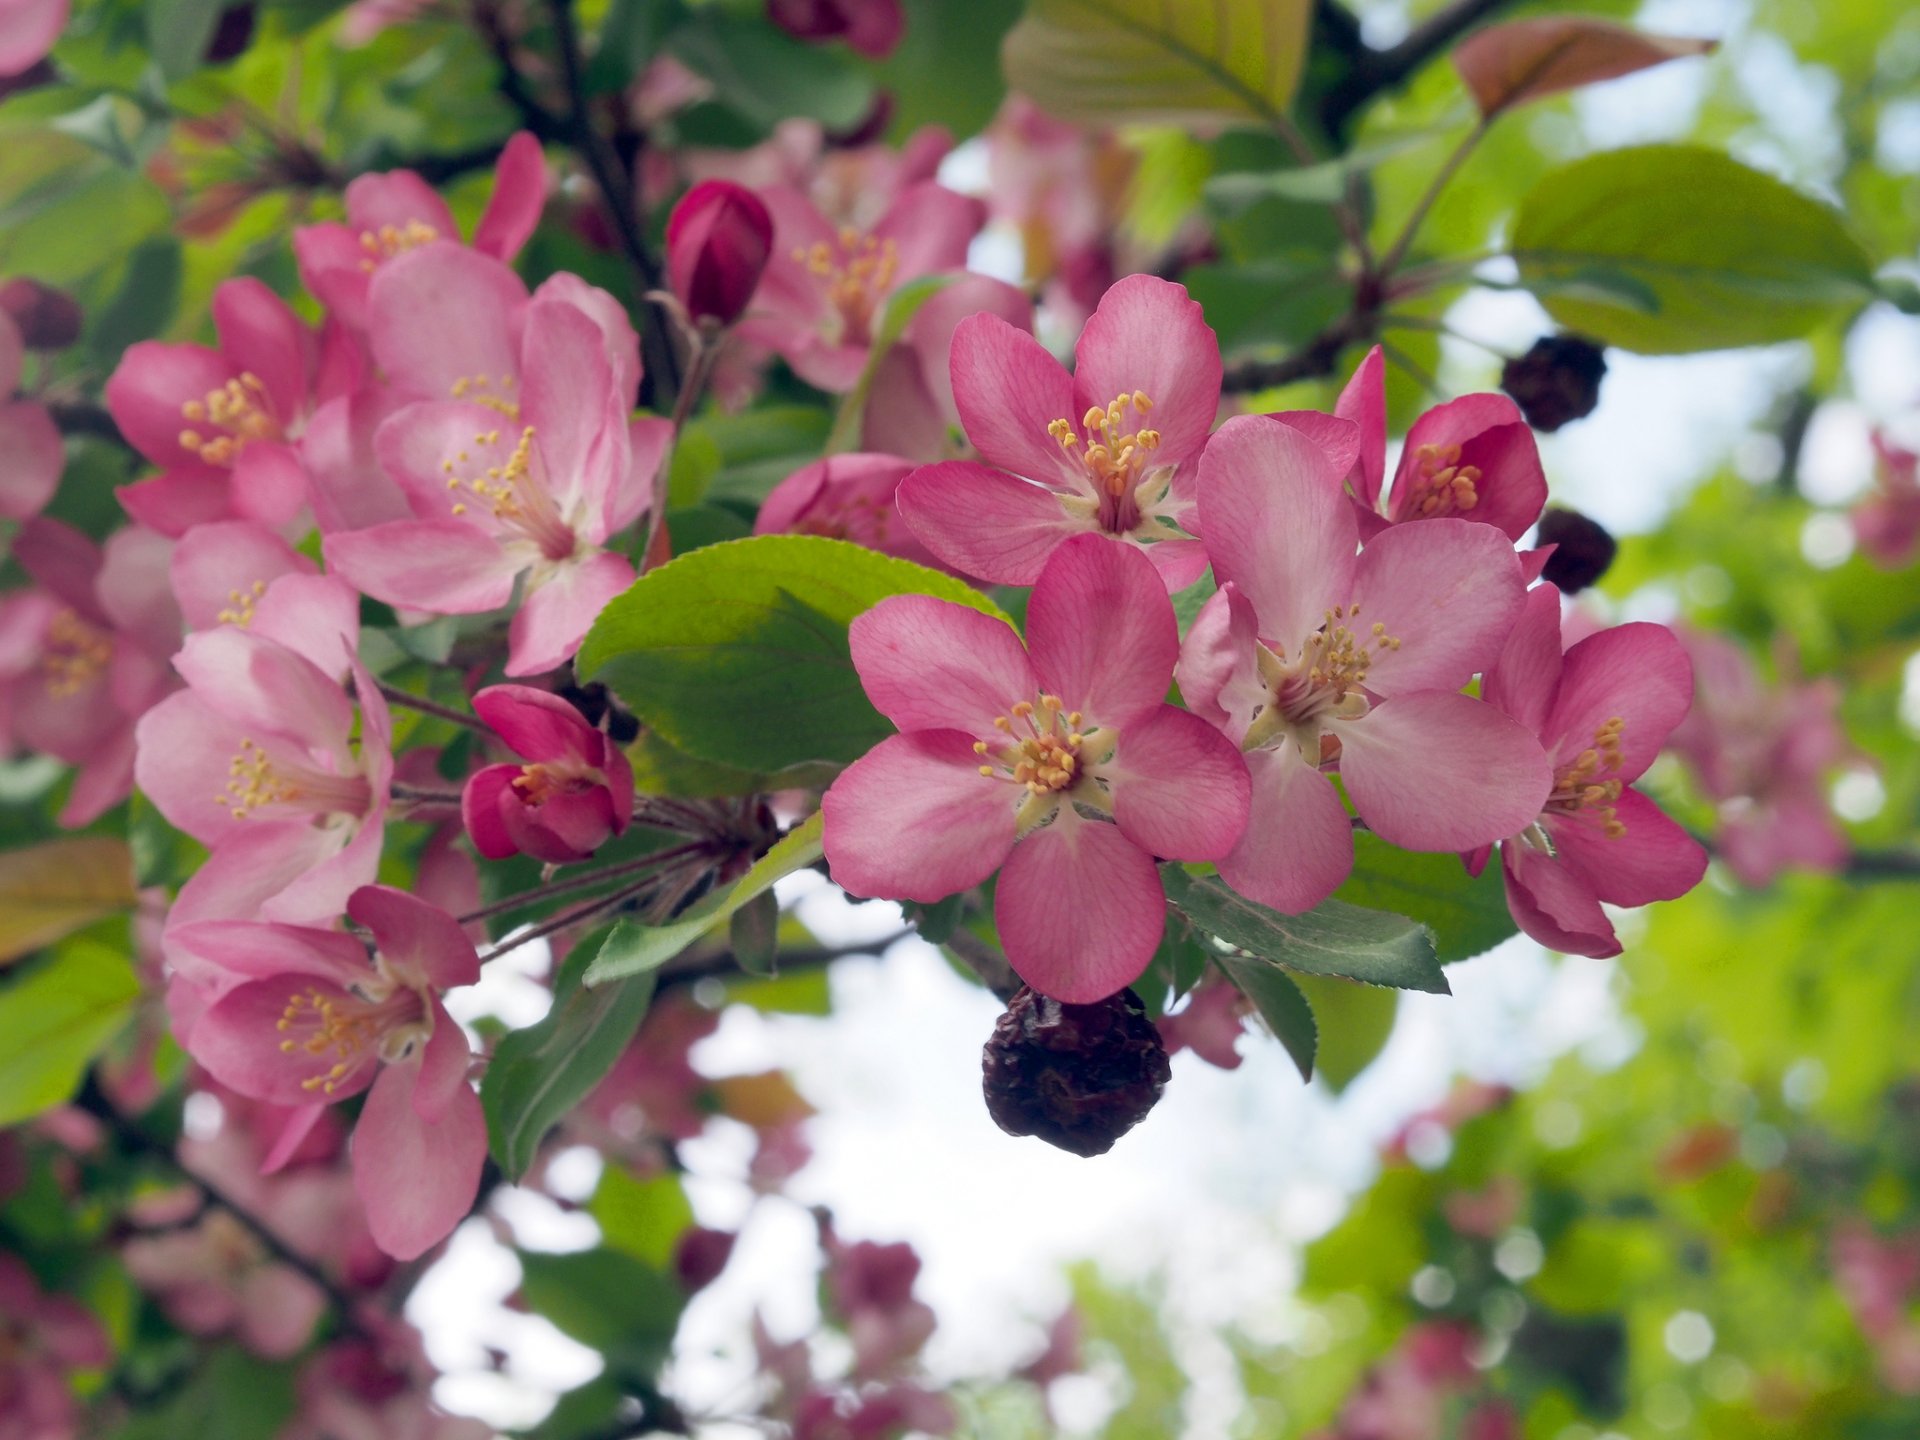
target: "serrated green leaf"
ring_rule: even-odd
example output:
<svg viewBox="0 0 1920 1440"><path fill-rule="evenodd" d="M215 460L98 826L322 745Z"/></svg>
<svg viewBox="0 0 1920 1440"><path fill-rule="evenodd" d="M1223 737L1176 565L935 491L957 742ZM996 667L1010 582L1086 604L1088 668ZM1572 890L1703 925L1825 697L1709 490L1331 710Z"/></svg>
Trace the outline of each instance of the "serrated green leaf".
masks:
<svg viewBox="0 0 1920 1440"><path fill-rule="evenodd" d="M676 749L698 758L752 772L769 772L808 762L851 762L894 731L866 699L848 649L847 626L854 617L893 593L927 593L1005 619L989 599L951 576L835 539L774 534L697 549L647 574L603 610L581 648L575 667L583 678L605 680L637 716Z"/></svg>
<svg viewBox="0 0 1920 1440"><path fill-rule="evenodd" d="M1450 993L1428 930L1411 919L1329 900L1302 916L1287 916L1238 895L1217 878L1195 879L1171 862L1160 867L1169 901L1203 930L1255 956L1305 973L1337 976L1391 988Z"/></svg>
<svg viewBox="0 0 1920 1440"><path fill-rule="evenodd" d="M1650 145L1592 155L1547 175L1521 203L1511 240L1522 279L1563 326L1623 348L1649 354L1671 354L1774 342L1803 336L1848 307L1863 304L1872 296L1872 263L1838 211L1717 151L1685 145ZM1653 297L1654 310L1578 284L1600 273L1624 277Z"/></svg>
<svg viewBox="0 0 1920 1440"><path fill-rule="evenodd" d="M1336 898L1354 905L1406 915L1429 928L1440 963L1449 964L1481 954L1519 931L1508 909L1497 856L1477 877L1470 878L1457 855L1402 851L1366 831L1355 834L1355 864L1349 879L1336 892Z"/></svg>
<svg viewBox="0 0 1920 1440"><path fill-rule="evenodd" d="M0 1036L6 1037L0 1052L0 1126L16 1124L64 1102L76 1091L90 1062L125 1024L141 990L127 957L87 938L72 940L47 959L0 990Z"/></svg>
<svg viewBox="0 0 1920 1440"><path fill-rule="evenodd" d="M774 974L778 944L779 906L771 891L759 894L734 911L729 921L729 943L735 959L743 970L754 975Z"/></svg>
<svg viewBox="0 0 1920 1440"><path fill-rule="evenodd" d="M1162 124L1203 132L1234 124L1272 125L1284 119L1296 88L1307 45L1311 6L1307 0L1213 0L1209 3L1169 3L1165 0L1031 0L1025 18L1007 35L1001 51L1007 83L1059 118L1083 124Z"/></svg>
<svg viewBox="0 0 1920 1440"><path fill-rule="evenodd" d="M638 793L689 798L748 795L792 788L821 790L837 775L839 766L807 764L772 772L749 771L696 758L672 747L654 730L644 730L626 750Z"/></svg>
<svg viewBox="0 0 1920 1440"><path fill-rule="evenodd" d="M1297 984L1278 967L1253 958L1222 956L1217 961L1224 972L1255 1007L1273 1034L1288 1052L1304 1081L1312 1078L1318 1043L1318 1029L1312 1007Z"/></svg>
<svg viewBox="0 0 1920 1440"><path fill-rule="evenodd" d="M531 1164L548 1129L592 1090L618 1060L641 1023L653 995L656 963L632 957L637 934L646 928L622 919L599 946L583 942L570 953L555 982L553 1008L539 1023L507 1034L495 1048L480 1089L493 1156L510 1178L517 1179ZM617 967L621 980L588 988L581 980L604 960Z"/></svg>
<svg viewBox="0 0 1920 1440"><path fill-rule="evenodd" d="M588 986L600 986L641 970L653 970L680 953L710 929L728 920L749 902L771 889L776 881L813 864L822 857L822 816L817 812L775 844L731 889L708 897L675 922L653 927L627 923L621 949L596 960L585 976Z"/></svg>

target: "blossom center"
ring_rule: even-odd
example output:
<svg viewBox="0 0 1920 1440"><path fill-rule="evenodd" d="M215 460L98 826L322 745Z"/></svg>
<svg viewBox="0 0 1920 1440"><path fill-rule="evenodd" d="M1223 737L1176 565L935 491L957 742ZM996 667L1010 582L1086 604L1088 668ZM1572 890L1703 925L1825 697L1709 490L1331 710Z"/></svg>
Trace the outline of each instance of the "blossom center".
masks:
<svg viewBox="0 0 1920 1440"><path fill-rule="evenodd" d="M41 665L49 693L55 698L66 698L77 693L98 677L111 660L113 651L111 637L70 609L62 609L53 615L48 625Z"/></svg>
<svg viewBox="0 0 1920 1440"><path fill-rule="evenodd" d="M510 421L517 422L521 412L519 402L511 394L516 385L516 378L510 374L493 377L483 374L455 378L450 387L450 393L453 398L494 410Z"/></svg>
<svg viewBox="0 0 1920 1440"><path fill-rule="evenodd" d="M995 736L974 742L974 752L987 762L978 766L981 776L1025 790L1017 811L1019 830L1023 834L1048 821L1068 799L1107 809L1104 791L1097 781L1097 763L1112 751L1114 736L1107 730L1086 726L1082 712L1068 710L1059 695L1041 694L1036 702L1022 700L994 720Z"/></svg>
<svg viewBox="0 0 1920 1440"><path fill-rule="evenodd" d="M442 464L449 492L464 492L486 506L495 520L532 540L549 560L566 560L576 552L576 535L563 518L540 475L535 427L525 425L506 458L471 475L460 475L457 467L470 461L470 451L462 450ZM498 429L474 435L474 446L497 447L502 439ZM454 516L467 514L468 502L458 499L451 507Z"/></svg>
<svg viewBox="0 0 1920 1440"><path fill-rule="evenodd" d="M250 371L243 374L207 392L202 399L183 402L180 412L191 428L182 429L177 440L181 447L208 464L230 467L248 444L254 441L278 441L285 438L285 431L262 381Z"/></svg>
<svg viewBox="0 0 1920 1440"><path fill-rule="evenodd" d="M1619 819L1616 807L1625 785L1617 775L1623 764L1622 739L1626 722L1620 717L1611 717L1595 730L1592 747L1582 750L1572 763L1559 771L1545 807L1546 811L1571 816L1588 812L1608 839L1618 839L1626 833L1626 824Z"/></svg>
<svg viewBox="0 0 1920 1440"><path fill-rule="evenodd" d="M1160 433L1142 423L1153 403L1149 396L1138 390L1117 396L1105 406L1088 407L1077 430L1065 416L1048 423L1048 434L1082 466L1101 526L1114 533L1131 533L1139 524L1142 511L1156 498L1141 494L1152 470L1152 455L1160 443Z"/></svg>
<svg viewBox="0 0 1920 1440"><path fill-rule="evenodd" d="M521 773L509 783L522 802L537 807L556 797L583 794L606 782L599 771L582 766L576 761L530 763L522 767Z"/></svg>
<svg viewBox="0 0 1920 1440"><path fill-rule="evenodd" d="M360 262L361 271L372 272L379 263L438 239L440 234L435 227L418 220L409 220L403 227L385 223L374 230L360 232L359 243L366 256Z"/></svg>
<svg viewBox="0 0 1920 1440"><path fill-rule="evenodd" d="M1478 487L1483 477L1479 467L1460 464L1461 447L1458 443L1448 445L1426 444L1417 448L1410 489L1403 506L1410 517L1428 518L1471 512L1479 502Z"/></svg>
<svg viewBox="0 0 1920 1440"><path fill-rule="evenodd" d="M331 1096L346 1082L353 1071L371 1057L391 1064L412 1057L432 1032L432 1010L419 986L403 983L378 959L372 974L346 994L329 994L313 984L290 996L275 1027L282 1036L278 1050L300 1066L323 1066L300 1082L303 1089Z"/></svg>
<svg viewBox="0 0 1920 1440"><path fill-rule="evenodd" d="M890 290L899 264L897 243L891 238L883 239L846 227L839 231L834 242L818 241L809 247L796 247L791 256L819 280L826 297L839 316L842 343L863 344L871 339L871 323L881 300Z"/></svg>
<svg viewBox="0 0 1920 1440"><path fill-rule="evenodd" d="M1299 656L1291 663L1262 645L1255 656L1270 698L1255 716L1241 745L1244 752L1262 748L1283 736L1291 736L1310 760L1319 761L1319 738L1329 722L1362 718L1371 706L1364 687L1375 657L1401 649L1401 639L1388 634L1384 622L1360 623L1360 604L1337 605L1325 611L1323 625L1305 641Z"/></svg>
<svg viewBox="0 0 1920 1440"><path fill-rule="evenodd" d="M331 774L312 765L275 759L254 740L245 737L230 761L225 793L213 796L214 804L229 810L235 820L245 820L266 809L286 808L314 815L344 814L363 815L371 802L371 788L363 775Z"/></svg>
<svg viewBox="0 0 1920 1440"><path fill-rule="evenodd" d="M249 626L254 616L258 600L264 596L267 586L266 581L257 579L246 589L230 589L228 593L228 605L217 613L216 620L220 623L230 623L244 628Z"/></svg>

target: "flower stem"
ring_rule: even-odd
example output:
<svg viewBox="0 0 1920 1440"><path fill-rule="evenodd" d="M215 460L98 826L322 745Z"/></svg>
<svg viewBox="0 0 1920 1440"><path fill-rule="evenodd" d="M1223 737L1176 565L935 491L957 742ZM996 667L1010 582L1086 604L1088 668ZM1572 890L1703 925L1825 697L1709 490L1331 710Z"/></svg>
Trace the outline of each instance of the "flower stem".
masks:
<svg viewBox="0 0 1920 1440"><path fill-rule="evenodd" d="M532 906L554 897L594 888L625 876L671 864L703 850L705 844L690 844L670 848L573 876L503 898L457 917L458 923L463 925Z"/></svg>
<svg viewBox="0 0 1920 1440"><path fill-rule="evenodd" d="M493 733L483 723L473 716L392 686L383 681L375 681L376 688L390 704L432 716L483 734Z"/></svg>

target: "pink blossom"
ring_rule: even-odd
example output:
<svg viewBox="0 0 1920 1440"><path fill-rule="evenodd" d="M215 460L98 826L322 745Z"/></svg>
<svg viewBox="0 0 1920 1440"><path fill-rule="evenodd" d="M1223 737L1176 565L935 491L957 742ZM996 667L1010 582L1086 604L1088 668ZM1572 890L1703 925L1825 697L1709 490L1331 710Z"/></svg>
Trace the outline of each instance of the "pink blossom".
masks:
<svg viewBox="0 0 1920 1440"><path fill-rule="evenodd" d="M1032 337L990 314L964 319L954 330L951 353L952 392L967 435L986 463L953 461L927 466L904 482L900 510L929 548L956 569L995 583L1032 584L1051 553L1069 536L1092 533L1144 547L1170 590L1182 588L1205 571L1207 556L1194 538L1194 468L1218 409L1222 371L1217 339L1183 286L1138 274L1111 287L1080 337L1072 376Z"/></svg>
<svg viewBox="0 0 1920 1440"><path fill-rule="evenodd" d="M325 581L283 613L285 641L237 624L224 624L192 636L173 663L189 686L148 711L137 728L136 775L142 790L170 822L210 847L212 856L183 889L173 911L172 925L210 918L264 918L296 922L324 922L336 917L350 892L375 878L392 773L390 716L376 686L352 656L358 620L339 600L339 582ZM340 681L352 670L358 700L357 737L354 701Z"/></svg>
<svg viewBox="0 0 1920 1440"><path fill-rule="evenodd" d="M1004 624L971 608L920 596L891 597L855 620L851 633L853 659L869 698L901 731L844 771L824 796L825 848L834 879L853 894L931 902L980 883L999 868L995 916L1012 967L1036 990L1075 1004L1101 999L1133 980L1148 963L1164 928L1164 897L1155 859L1217 860L1233 847L1246 820L1247 775L1231 744L1195 717L1163 702L1179 643L1172 609L1153 567L1131 548L1080 535L1061 545L1036 582L1028 611L1027 646Z"/></svg>
<svg viewBox="0 0 1920 1440"><path fill-rule="evenodd" d="M871 229L835 225L800 191L776 185L761 193L775 225L772 253L755 301L736 331L743 340L780 354L804 381L836 394L851 390L866 366L877 320L894 292L912 279L964 266L968 244L984 222L983 205L930 182L906 188Z"/></svg>
<svg viewBox="0 0 1920 1440"><path fill-rule="evenodd" d="M426 181L412 171L400 170L356 177L345 189L346 220L295 228L293 246L305 287L355 332L364 334L369 328L369 299L374 277L395 257L436 241L458 242L460 232L446 203ZM546 199L547 174L539 142L531 133L519 132L506 143L496 164L493 193L472 237L472 249L497 260L512 261L537 226Z"/></svg>
<svg viewBox="0 0 1920 1440"><path fill-rule="evenodd" d="M10 316L0 311L0 519L24 520L38 514L54 495L64 464L64 451L59 431L45 407L31 401L9 399L18 388L26 345L22 333Z"/></svg>
<svg viewBox="0 0 1920 1440"><path fill-rule="evenodd" d="M522 852L554 865L586 859L610 837L623 834L631 817L634 792L631 768L623 751L605 733L590 726L573 706L551 693L523 686L501 685L479 691L471 700L475 712L527 765L501 764L482 768L468 779L462 795L462 814L468 835L483 856L497 860Z"/></svg>
<svg viewBox="0 0 1920 1440"><path fill-rule="evenodd" d="M210 1337L233 1332L248 1351L270 1358L285 1358L303 1350L327 1304L326 1296L306 1277L274 1260L259 1240L226 1210L211 1209L195 1224L129 1240L121 1252L129 1273L140 1287L155 1296L172 1321L191 1334Z"/></svg>
<svg viewBox="0 0 1920 1440"><path fill-rule="evenodd" d="M1559 591L1549 584L1531 591L1500 659L1484 676L1483 697L1537 734L1554 770L1553 789L1537 819L1500 845L1509 907L1522 930L1543 944L1568 953L1611 957L1622 948L1600 903L1633 906L1679 897L1699 882L1708 860L1702 847L1633 787L1693 702L1693 670L1678 640L1663 626L1636 622L1604 630L1562 652Z"/></svg>
<svg viewBox="0 0 1920 1440"><path fill-rule="evenodd" d="M820 122L801 117L780 121L767 141L747 149L691 148L680 155L688 173L693 179L722 178L760 190L775 186L801 190L831 224L869 231L888 211L906 189L935 179L940 164L953 147L953 136L941 126L922 126L896 148L884 143L849 145L831 142ZM683 82L669 99L687 104L706 95ZM657 63L648 70L648 78L670 73Z"/></svg>
<svg viewBox="0 0 1920 1440"><path fill-rule="evenodd" d="M67 23L71 0L0 0L0 77L12 77L26 72L47 56Z"/></svg>
<svg viewBox="0 0 1920 1440"><path fill-rule="evenodd" d="M31 1271L12 1254L0 1253L0 1440L61 1440L75 1433L76 1408L67 1378L72 1371L104 1368L112 1358L108 1336L93 1314L70 1297L44 1293Z"/></svg>
<svg viewBox="0 0 1920 1440"><path fill-rule="evenodd" d="M1267 417L1240 417L1223 426L1201 459L1200 515L1221 592L1204 606L1183 647L1179 682L1189 707L1240 744L1254 779L1253 817L1235 850L1220 861L1221 877L1247 897L1288 913L1302 913L1328 897L1352 869L1351 820L1325 771L1336 762L1347 795L1361 819L1390 843L1414 850L1462 849L1516 832L1538 816L1552 780L1534 736L1498 710L1456 692L1497 655L1525 594L1518 562L1507 540L1493 528L1450 519L1384 531L1356 557L1357 520L1327 452L1296 429Z"/></svg>
<svg viewBox="0 0 1920 1440"><path fill-rule="evenodd" d="M1763 887L1787 867L1831 872L1844 866L1852 847L1832 813L1827 792L1828 776L1854 754L1838 719L1840 691L1831 680L1764 682L1747 652L1731 640L1683 629L1680 634L1698 681L1694 708L1672 734L1669 747L1687 763L1704 793L1720 807L1715 848L1744 884Z"/></svg>
<svg viewBox="0 0 1920 1440"><path fill-rule="evenodd" d="M911 1295L922 1263L910 1244L861 1241L850 1244L840 1241L829 1223L825 1225L822 1238L827 1254L826 1280L828 1293L854 1344L854 1374L861 1379L883 1378L919 1352L936 1327L933 1309Z"/></svg>
<svg viewBox="0 0 1920 1440"><path fill-rule="evenodd" d="M387 886L366 886L351 896L346 912L373 935L373 954L356 938L336 931L241 921L207 921L176 932L179 950L243 979L208 1010L187 1038L190 1051L218 1080L241 1093L278 1104L315 1108L368 1091L355 1131L352 1152L354 1179L377 1245L398 1260L413 1259L443 1239L471 1207L486 1152L485 1120L466 1078L469 1056L466 1037L442 1005L442 992L478 981L479 958L454 919L430 904Z"/></svg>
<svg viewBox="0 0 1920 1440"><path fill-rule="evenodd" d="M1156 1022L1169 1056L1183 1049L1191 1049L1199 1059L1224 1070L1238 1069L1242 1059L1236 1048L1250 1007L1241 992L1228 980L1215 978L1198 985L1181 1010Z"/></svg>
<svg viewBox="0 0 1920 1440"><path fill-rule="evenodd" d="M590 1126L603 1132L591 1137L605 1147L610 1138L632 1143L649 1136L683 1141L702 1134L712 1109L705 1102L711 1083L690 1064L689 1050L716 1030L720 1015L675 992L652 1004L637 1036L601 1083L568 1121L583 1130Z"/></svg>
<svg viewBox="0 0 1920 1440"><path fill-rule="evenodd" d="M912 462L888 454L848 453L827 456L794 472L768 495L756 516L755 534L788 533L820 535L847 540L874 550L935 568L946 568L904 523L895 507L896 491L915 466Z"/></svg>
<svg viewBox="0 0 1920 1440"><path fill-rule="evenodd" d="M1034 307L1023 291L987 275L959 274L922 302L895 343L877 361L862 417L862 448L903 456L928 464L964 454L959 411L954 396L950 362L953 338L958 326L970 316L984 313L997 316L1016 329L1031 333Z"/></svg>
<svg viewBox="0 0 1920 1440"><path fill-rule="evenodd" d="M1490 524L1517 542L1537 520L1547 500L1547 487L1534 436L1516 404L1504 394L1472 393L1427 410L1409 431L1390 489L1385 486L1386 411L1383 352L1377 345L1365 357L1338 399L1334 414L1359 425L1362 445L1348 478L1360 513L1361 538L1369 538L1387 525L1438 517L1455 517Z"/></svg>
<svg viewBox="0 0 1920 1440"><path fill-rule="evenodd" d="M322 341L265 285L251 277L225 281L215 292L212 309L219 347L144 341L129 348L106 384L106 404L129 443L162 472L118 491L124 506L137 521L176 537L195 524L227 517L250 518L275 529L289 523L307 503L307 478L295 444L317 400L323 364Z"/></svg>
<svg viewBox="0 0 1920 1440"><path fill-rule="evenodd" d="M170 541L133 526L112 535L103 549L62 523L38 517L23 525L16 538L15 555L40 586L0 604L0 714L7 714L13 740L79 768L60 820L63 825L84 826L125 798L133 781L136 721L172 686L166 659L178 645L181 616L166 588Z"/></svg>
<svg viewBox="0 0 1920 1440"><path fill-rule="evenodd" d="M767 15L777 26L798 38L811 41L843 40L850 48L871 59L884 59L898 44L906 22L900 0L767 0Z"/></svg>
<svg viewBox="0 0 1920 1440"><path fill-rule="evenodd" d="M768 262L773 236L773 219L761 199L744 186L725 180L708 180L694 186L678 203L669 217L666 235L667 266L672 291L692 318L729 326L746 310Z"/></svg>
<svg viewBox="0 0 1920 1440"><path fill-rule="evenodd" d="M431 1394L434 1375L418 1332L398 1318L367 1306L357 1318L360 1333L332 1342L302 1369L298 1382L299 1410L278 1440L492 1440L496 1432L480 1420L446 1414L435 1405Z"/></svg>
<svg viewBox="0 0 1920 1440"><path fill-rule="evenodd" d="M327 536L327 564L368 595L433 615L482 613L505 606L523 575L526 594L509 627L508 675L543 673L569 660L602 607L635 578L630 561L603 544L645 510L670 427L664 420L627 421L640 369L630 324L603 311L607 296L586 286L545 288L523 307L513 300L518 281L495 262L437 243L395 260L375 279L375 352L383 367L418 392L452 396L407 407L380 425L373 444L385 470L404 491L414 517ZM444 324L472 343L466 351L451 350L444 336L404 329Z"/></svg>
<svg viewBox="0 0 1920 1440"><path fill-rule="evenodd" d="M1920 456L1894 443L1877 431L1871 437L1876 456L1876 487L1873 493L1852 511L1852 523L1859 544L1877 566L1891 570L1905 568L1920 551Z"/></svg>

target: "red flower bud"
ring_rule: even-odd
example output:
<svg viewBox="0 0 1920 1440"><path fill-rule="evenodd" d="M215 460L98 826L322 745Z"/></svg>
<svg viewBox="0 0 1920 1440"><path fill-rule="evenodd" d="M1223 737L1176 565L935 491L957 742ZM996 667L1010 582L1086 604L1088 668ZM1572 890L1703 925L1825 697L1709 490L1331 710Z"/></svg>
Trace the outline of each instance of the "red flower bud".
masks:
<svg viewBox="0 0 1920 1440"><path fill-rule="evenodd" d="M883 59L898 45L904 25L904 15L900 0L768 0L767 13L772 22L798 39L815 42L843 39L852 49L872 59Z"/></svg>
<svg viewBox="0 0 1920 1440"><path fill-rule="evenodd" d="M24 343L32 349L48 352L63 349L78 340L82 326L82 313L77 303L66 293L27 278L17 278L0 285L0 311L4 311L18 329Z"/></svg>
<svg viewBox="0 0 1920 1440"><path fill-rule="evenodd" d="M730 324L746 310L768 262L774 226L768 209L754 192L730 181L710 180L694 186L673 210L666 231L668 275L671 288L694 319Z"/></svg>

